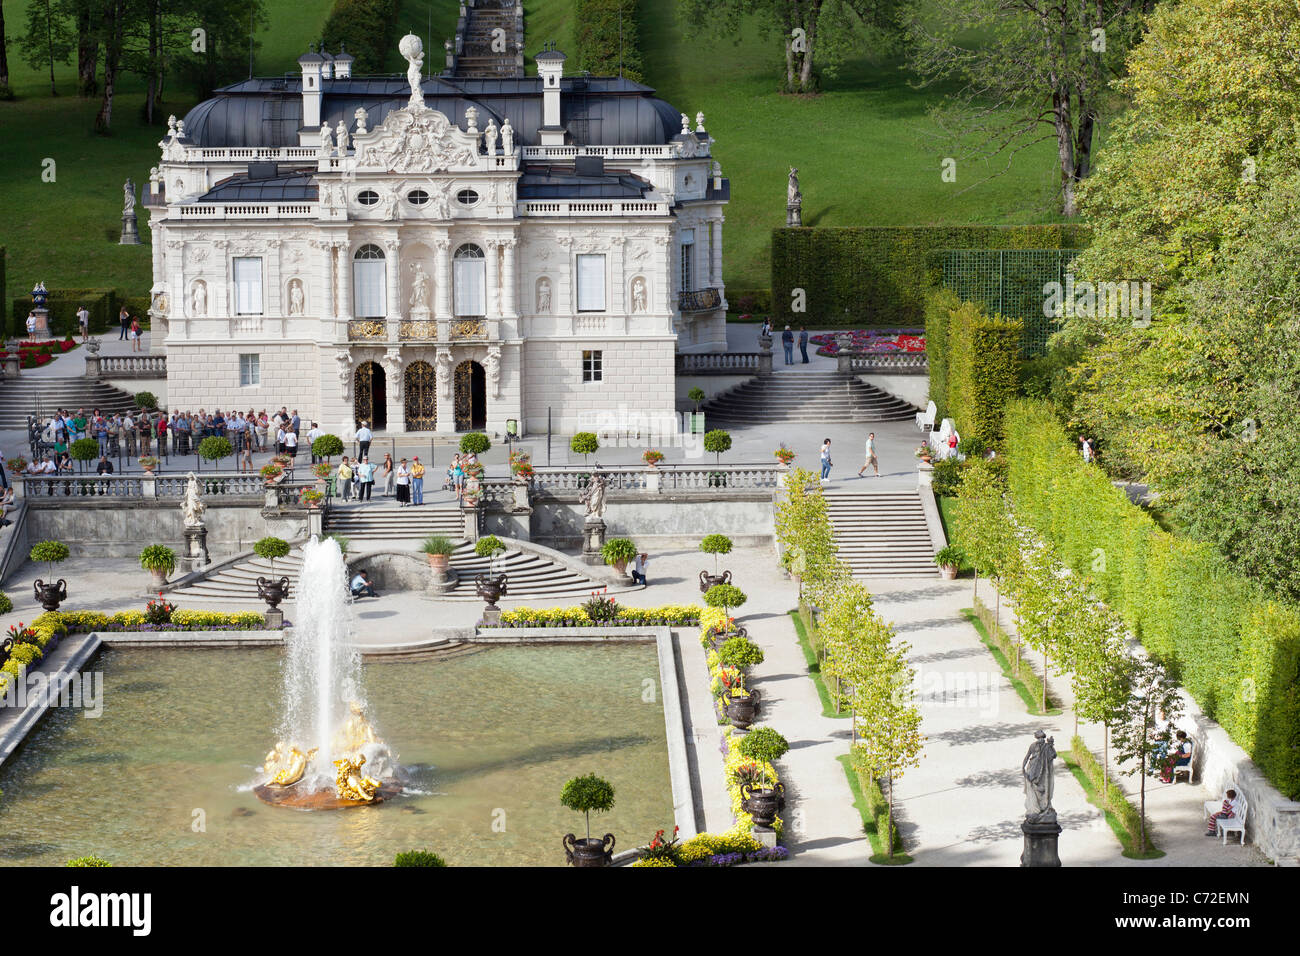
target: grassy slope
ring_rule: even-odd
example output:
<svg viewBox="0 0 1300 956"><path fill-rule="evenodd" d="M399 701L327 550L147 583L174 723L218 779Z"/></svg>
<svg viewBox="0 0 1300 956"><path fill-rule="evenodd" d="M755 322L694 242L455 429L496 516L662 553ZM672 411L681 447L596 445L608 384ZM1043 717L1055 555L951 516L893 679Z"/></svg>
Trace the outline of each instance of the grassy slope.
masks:
<svg viewBox="0 0 1300 956"><path fill-rule="evenodd" d="M684 39L673 0L639 0L640 33L649 84L683 113L705 112L707 128L716 139L716 154L732 184L732 200L727 210L725 281L736 289L769 286L770 229L783 225L788 166L799 167L806 226L910 225L986 223L999 224L1051 221L1054 155L1050 144L1040 144L1018 156L1011 172L961 195L955 193L1006 164L958 163L957 184L940 182L940 161L949 154L932 136L926 109L939 101L942 91L913 89L913 79L895 59L876 64L864 57L847 62L839 78L825 82L826 94L807 100L775 92L784 64L779 37L761 41L753 27L741 31L738 43L714 38Z"/></svg>
<svg viewBox="0 0 1300 956"><path fill-rule="evenodd" d="M148 217L138 206L142 247L118 246L123 183L129 175L140 190L159 157L157 146L169 112L184 115L193 104L193 94L177 85L160 106L162 125L149 128L142 122L143 84L137 77L124 74L114 101L113 135L102 137L90 132L100 99L79 99L75 94L75 65L56 65L57 98L50 98L47 73L29 68L16 51L15 40L24 27L27 1L6 5L6 24L10 41L11 82L18 100L0 103L0 140L5 146L5 162L0 163L0 195L5 198L6 214L0 222L0 243L8 249L7 299L22 294L40 279L52 287L113 286L137 295L147 293L151 276ZM262 45L255 57L255 72L262 76L296 69L296 59L319 34L332 0L266 0L270 24L257 35ZM41 181L43 158L56 160L56 182Z"/></svg>

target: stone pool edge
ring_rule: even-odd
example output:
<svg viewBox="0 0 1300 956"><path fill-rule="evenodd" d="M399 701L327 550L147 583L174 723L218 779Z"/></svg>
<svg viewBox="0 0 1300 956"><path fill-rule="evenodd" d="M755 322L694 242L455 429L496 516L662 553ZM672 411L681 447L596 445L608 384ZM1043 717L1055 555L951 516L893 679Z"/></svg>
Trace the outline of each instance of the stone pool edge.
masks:
<svg viewBox="0 0 1300 956"><path fill-rule="evenodd" d="M82 635L67 635L61 638L54 652L43 658L33 670L45 677L46 689L37 699L28 701L13 720L0 729L0 769L18 751L29 734L58 702L67 686L98 653L105 644L96 633ZM15 687L17 682L11 682L10 687Z"/></svg>

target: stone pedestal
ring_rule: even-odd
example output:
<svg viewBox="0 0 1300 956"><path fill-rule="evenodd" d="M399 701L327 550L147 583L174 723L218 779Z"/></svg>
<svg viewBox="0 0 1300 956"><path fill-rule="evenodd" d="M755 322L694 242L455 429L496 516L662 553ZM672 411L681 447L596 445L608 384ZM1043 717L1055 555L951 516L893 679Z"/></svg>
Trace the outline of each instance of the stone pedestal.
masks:
<svg viewBox="0 0 1300 956"><path fill-rule="evenodd" d="M753 826L751 834L764 848L775 848L777 844L777 834L774 829L765 827Z"/></svg>
<svg viewBox="0 0 1300 956"><path fill-rule="evenodd" d="M448 593L456 587L459 579L457 572L448 568L442 571L432 570L428 590L431 594L438 596Z"/></svg>
<svg viewBox="0 0 1300 956"><path fill-rule="evenodd" d="M51 338L49 318L49 313L47 308L43 306L37 306L32 311L35 317L34 331L30 337L33 340L47 340Z"/></svg>
<svg viewBox="0 0 1300 956"><path fill-rule="evenodd" d="M793 228L802 227L801 203L792 203L787 205L787 227Z"/></svg>
<svg viewBox="0 0 1300 956"><path fill-rule="evenodd" d="M513 503L514 510L530 510L529 486L527 482L521 482L517 481L512 485Z"/></svg>
<svg viewBox="0 0 1300 956"><path fill-rule="evenodd" d="M482 627L491 627L499 625L501 618L501 609L498 607L485 607L482 618L477 622L477 626Z"/></svg>
<svg viewBox="0 0 1300 956"><path fill-rule="evenodd" d="M274 630L282 629L284 625L284 615L282 610L278 608L268 608L264 614L267 629Z"/></svg>
<svg viewBox="0 0 1300 956"><path fill-rule="evenodd" d="M766 344L762 351L760 351L758 358L758 376L770 376L773 372L773 354L771 348L771 338L763 340Z"/></svg>
<svg viewBox="0 0 1300 956"><path fill-rule="evenodd" d="M604 565L604 559L601 552L605 543L606 533L606 524L602 519L596 516L588 516L584 524L584 539L582 559L586 564L594 566Z"/></svg>
<svg viewBox="0 0 1300 956"><path fill-rule="evenodd" d="M141 244L141 240L138 233L137 218L135 212L127 213L122 216L122 227L119 244L130 245Z"/></svg>
<svg viewBox="0 0 1300 956"><path fill-rule="evenodd" d="M646 477L646 491L652 493L659 493L661 489L661 473L655 468L649 468Z"/></svg>
<svg viewBox="0 0 1300 956"><path fill-rule="evenodd" d="M100 355L87 353L84 357L85 365L85 379L97 381L101 376L101 372Z"/></svg>
<svg viewBox="0 0 1300 956"><path fill-rule="evenodd" d="M852 363L855 353L841 348L837 355L837 369L840 373L849 374L853 373Z"/></svg>
<svg viewBox="0 0 1300 956"><path fill-rule="evenodd" d="M1022 823L1021 827L1024 837L1024 847L1021 858L1021 867L1061 867L1058 852L1058 838L1063 829L1054 819L1049 822Z"/></svg>
<svg viewBox="0 0 1300 956"><path fill-rule="evenodd" d="M181 560L183 568L188 572L196 571L211 563L210 557L206 545L206 527L201 525L196 527L186 527L184 530L186 541L185 553Z"/></svg>
<svg viewBox="0 0 1300 956"><path fill-rule="evenodd" d="M323 511L319 508L311 508L308 512L308 536L324 537L324 533L323 520L324 516Z"/></svg>
<svg viewBox="0 0 1300 956"><path fill-rule="evenodd" d="M5 356L3 360L4 374L7 379L16 379L21 373L21 364L19 356L15 352Z"/></svg>

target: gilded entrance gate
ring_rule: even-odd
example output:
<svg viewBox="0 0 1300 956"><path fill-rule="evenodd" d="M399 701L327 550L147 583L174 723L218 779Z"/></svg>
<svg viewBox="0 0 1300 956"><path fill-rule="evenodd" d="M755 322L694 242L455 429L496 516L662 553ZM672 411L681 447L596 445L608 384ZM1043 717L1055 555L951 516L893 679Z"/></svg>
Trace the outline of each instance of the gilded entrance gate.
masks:
<svg viewBox="0 0 1300 956"><path fill-rule="evenodd" d="M433 431L436 427L437 404L436 399L436 376L433 366L424 361L416 361L407 366L404 375L405 426L408 431Z"/></svg>
<svg viewBox="0 0 1300 956"><path fill-rule="evenodd" d="M485 377L483 367L477 362L466 360L455 366L453 379L455 427L456 431L467 431L484 428L486 417L486 400Z"/></svg>
<svg viewBox="0 0 1300 956"><path fill-rule="evenodd" d="M373 393L373 374L375 366L373 362L363 362L356 367L354 381L354 422L374 422Z"/></svg>

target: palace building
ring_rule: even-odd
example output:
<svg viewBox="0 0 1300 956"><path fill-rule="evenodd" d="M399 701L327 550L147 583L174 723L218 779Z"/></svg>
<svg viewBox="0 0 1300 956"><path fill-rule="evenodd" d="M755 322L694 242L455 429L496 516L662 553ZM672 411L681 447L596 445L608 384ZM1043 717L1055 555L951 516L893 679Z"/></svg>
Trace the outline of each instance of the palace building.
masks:
<svg viewBox="0 0 1300 956"><path fill-rule="evenodd" d="M380 432L452 432L482 429L503 433L512 418L523 432L576 430L621 407L646 419L673 420L676 352L726 349L721 255L723 211L729 192L700 113L692 121L642 85L623 78L564 76L565 55L552 49L537 55L538 77L423 77L421 41L408 35L399 47L411 65L407 76L352 77L350 56L310 52L300 58L301 76L251 79L225 88L169 127L147 196L153 240L153 347L167 352L169 406L180 408L290 407L346 435L363 420Z"/></svg>

